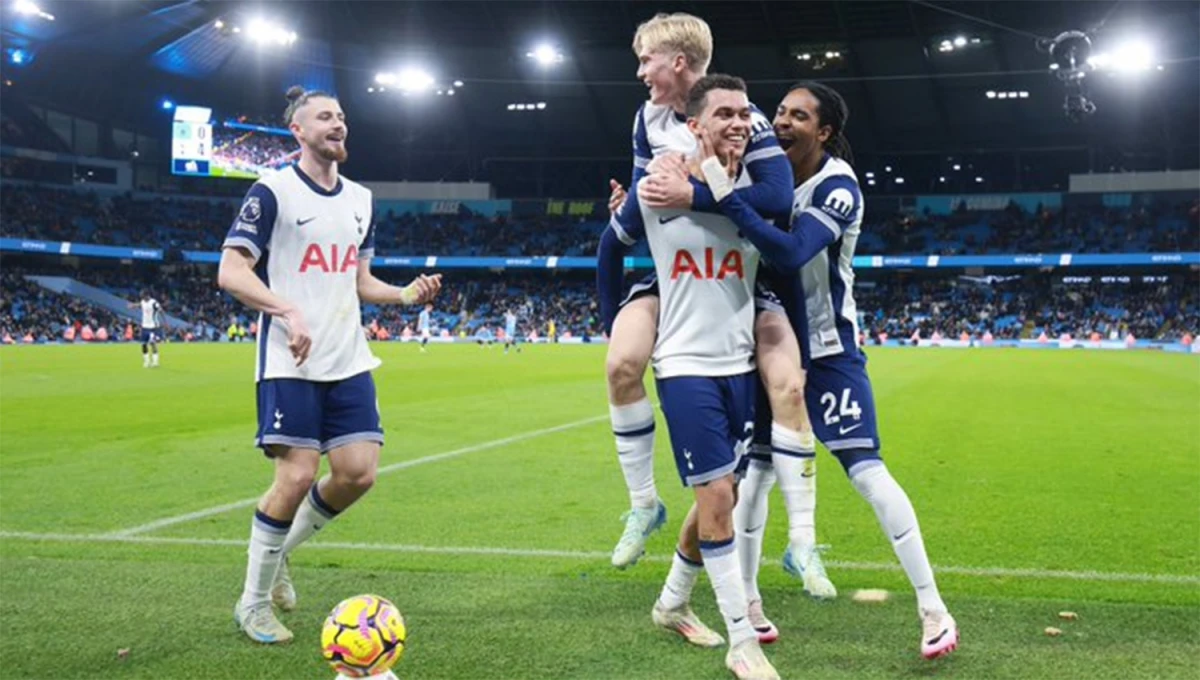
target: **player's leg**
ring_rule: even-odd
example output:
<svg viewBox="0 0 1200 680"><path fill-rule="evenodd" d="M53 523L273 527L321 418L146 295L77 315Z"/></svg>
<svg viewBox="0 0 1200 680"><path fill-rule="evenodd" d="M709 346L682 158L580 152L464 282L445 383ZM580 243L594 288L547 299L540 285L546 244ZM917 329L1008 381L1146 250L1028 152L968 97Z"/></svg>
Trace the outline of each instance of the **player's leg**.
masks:
<svg viewBox="0 0 1200 680"><path fill-rule="evenodd" d="M779 636L779 630L765 615L757 578L762 554L763 538L768 517L769 493L775 482L775 472L770 460L769 447L765 453L751 452L738 487L738 498L733 511L733 523L744 588L747 596L750 621L763 645L775 642ZM766 425L769 432L769 417Z"/></svg>
<svg viewBox="0 0 1200 680"><path fill-rule="evenodd" d="M617 314L607 351L606 370L612 427L615 437L618 457L630 496L631 508L623 517L626 523L624 531L612 554L612 564L621 569L636 563L644 552L646 539L666 521L666 508L658 497L654 479L653 456L655 423L653 409L645 390L643 379L653 348L657 329L658 299L657 294L637 296L638 291L635 285L635 291Z"/></svg>
<svg viewBox="0 0 1200 680"><path fill-rule="evenodd" d="M679 634L690 644L708 648L724 645L724 638L710 628L697 617L690 605L690 598L695 585L704 569L699 542L696 505L693 504L681 528L679 539L668 576L659 597L652 610L652 621L659 627Z"/></svg>
<svg viewBox="0 0 1200 680"><path fill-rule="evenodd" d="M765 387L760 379L756 384L755 424L753 440L738 486L738 499L733 512L734 527L744 586L748 598L750 620L759 636L760 643L768 644L778 639L778 630L763 612L762 600L757 581L762 554L762 549L769 508L769 493L776 481L770 447L772 413Z"/></svg>
<svg viewBox="0 0 1200 680"><path fill-rule="evenodd" d="M732 513L736 498L734 474L739 465L753 431L753 406L756 376L751 374L719 378L672 378L658 381L659 397L668 425L677 467L685 484L695 491L695 532L703 562L725 623L730 648L725 664L739 677L778 677L761 651L756 633L748 619L748 606L736 550Z"/></svg>
<svg viewBox="0 0 1200 680"><path fill-rule="evenodd" d="M151 361L151 366L156 367L159 365L158 334L153 332L150 339Z"/></svg>
<svg viewBox="0 0 1200 680"><path fill-rule="evenodd" d="M916 594L923 630L921 649L923 655L930 659L949 654L957 647L958 632L955 620L949 613L937 587L914 509L906 493L893 477L880 457L874 401L870 383L865 370L865 360L860 358L835 357L814 362L810 368L809 398L817 434L843 466L853 486L871 506Z"/></svg>
<svg viewBox="0 0 1200 680"><path fill-rule="evenodd" d="M772 414L770 445L772 462L788 515L789 542L784 558L784 568L801 580L805 591L814 598L829 599L836 597L837 591L828 578L816 544L815 522L816 484L815 441L805 407L804 392L804 373L801 366L799 345L793 329L782 309L761 311L756 318L756 352L760 374L766 390Z"/></svg>
<svg viewBox="0 0 1200 680"><path fill-rule="evenodd" d="M149 344L150 337L148 332L143 329L142 334L142 343L143 367L146 368L150 367Z"/></svg>
<svg viewBox="0 0 1200 680"><path fill-rule="evenodd" d="M297 512L318 470L320 461L319 444L320 409L318 386L308 381L284 379L261 381L258 386L258 428L257 443L274 462L275 471L273 484L257 505L251 527L247 569L243 592L235 608L235 621L250 638L261 643L290 642L293 634L277 620L272 608L270 592L284 556L283 549L286 538L293 526Z"/></svg>
<svg viewBox="0 0 1200 680"><path fill-rule="evenodd" d="M330 472L309 487L296 514L296 518L282 547L283 554L287 557L299 545L310 538L360 498L373 486L377 473L380 448L383 442L383 432L378 411L375 386L371 374L367 372L322 387L322 418L320 422L320 450L328 455ZM296 596L288 571L283 569L272 593L274 599L282 609L295 608Z"/></svg>

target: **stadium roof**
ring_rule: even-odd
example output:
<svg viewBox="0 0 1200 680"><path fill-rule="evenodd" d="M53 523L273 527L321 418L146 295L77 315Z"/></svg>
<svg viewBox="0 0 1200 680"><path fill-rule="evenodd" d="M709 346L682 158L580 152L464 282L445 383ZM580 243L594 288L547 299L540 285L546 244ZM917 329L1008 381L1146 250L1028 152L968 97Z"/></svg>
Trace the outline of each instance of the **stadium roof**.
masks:
<svg viewBox="0 0 1200 680"><path fill-rule="evenodd" d="M629 45L636 25L657 11L687 11L704 17L713 27L717 49L711 70L737 74L750 81L752 98L769 111L791 82L805 77L830 82L845 95L852 112L849 135L861 165L922 167L922 176L934 177L967 152L1007 173L1066 163L1077 169L1199 166L1200 4L1193 2L759 2L275 2L251 4L197 0L170 2L42 0L54 22L3 10L3 46L30 50L37 58L19 74L24 93L77 114L168 134L158 100L211 105L223 111L276 117L283 108L282 92L291 83L335 91L349 114L356 175L373 178L468 179L523 178L508 194L543 194L564 180L595 187L598 176L627 174L631 116L645 96ZM1083 123L1070 123L1063 114L1064 86L1048 71L1049 57L1035 42L1069 29L1096 30L1096 46L1131 33L1149 38L1164 68L1127 78L1095 74L1086 79L1099 112ZM409 64L426 68L445 90L462 80L453 97L407 97L371 91L376 73ZM297 33L294 45L259 47L229 29L247 25L260 15ZM525 52L544 39L560 47L565 59L553 69L541 69ZM509 111L508 103L547 102L542 111ZM987 91L1028 95L990 99Z"/></svg>

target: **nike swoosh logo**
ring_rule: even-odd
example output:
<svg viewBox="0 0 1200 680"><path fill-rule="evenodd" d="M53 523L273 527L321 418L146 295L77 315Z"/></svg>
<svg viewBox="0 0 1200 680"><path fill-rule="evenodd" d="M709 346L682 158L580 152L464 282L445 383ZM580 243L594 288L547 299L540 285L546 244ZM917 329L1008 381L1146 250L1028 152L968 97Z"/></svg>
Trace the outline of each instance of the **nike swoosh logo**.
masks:
<svg viewBox="0 0 1200 680"><path fill-rule="evenodd" d="M751 528L747 528L744 533L748 534L752 534L758 531L762 528L763 525L758 525L758 526Z"/></svg>
<svg viewBox="0 0 1200 680"><path fill-rule="evenodd" d="M811 478L815 476L815 471L811 472L802 472L800 476L803 478Z"/></svg>
<svg viewBox="0 0 1200 680"><path fill-rule="evenodd" d="M671 221L678 219L684 215L677 215L672 217L659 217L659 224L665 224Z"/></svg>
<svg viewBox="0 0 1200 680"><path fill-rule="evenodd" d="M850 427L839 427L839 434L844 435L861 427L862 427L863 423L858 424Z"/></svg>
<svg viewBox="0 0 1200 680"><path fill-rule="evenodd" d="M892 536L893 541L898 541L908 535L913 530L910 528L899 534Z"/></svg>
<svg viewBox="0 0 1200 680"><path fill-rule="evenodd" d="M745 619L745 617L737 617L739 618L734 618L730 621L735 624L739 623Z"/></svg>
<svg viewBox="0 0 1200 680"><path fill-rule="evenodd" d="M316 219L316 217L312 217L305 219L297 219L297 225L302 226Z"/></svg>

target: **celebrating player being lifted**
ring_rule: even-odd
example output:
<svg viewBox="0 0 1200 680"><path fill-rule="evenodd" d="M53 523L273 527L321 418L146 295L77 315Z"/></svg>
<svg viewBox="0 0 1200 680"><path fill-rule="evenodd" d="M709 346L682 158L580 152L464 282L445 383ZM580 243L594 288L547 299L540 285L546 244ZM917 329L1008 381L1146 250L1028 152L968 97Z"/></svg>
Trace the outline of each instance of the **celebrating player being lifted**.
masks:
<svg viewBox="0 0 1200 680"><path fill-rule="evenodd" d="M777 109L773 125L792 167L795 184L793 210L788 233L765 221L737 194L732 183L718 173L705 173L723 211L775 266L787 271L799 271L803 290L788 296L807 371L806 401L818 439L840 460L853 486L872 507L916 593L923 632L920 651L928 659L950 654L957 646L959 632L938 591L913 506L881 459L872 388L866 369L867 359L860 346L851 264L862 223L863 203L844 133L848 110L839 93L820 83L802 82L792 87ZM748 475L741 486L742 504L756 510L745 517L745 523L761 527L766 521L765 495L770 488L769 478ZM756 591L757 554L751 556L756 562L743 572L751 598Z"/></svg>
<svg viewBox="0 0 1200 680"><path fill-rule="evenodd" d="M260 313L256 370L258 415L257 444L275 464L274 482L257 505L252 524L245 587L235 609L235 620L249 638L262 643L290 642L293 634L277 620L271 603L290 611L297 603L285 560L291 551L365 494L374 483L383 433L371 371L381 364L369 349L361 324L360 303L420 305L434 298L440 289L440 275L421 276L402 289L374 278L369 267L375 244L372 196L368 189L339 175L338 165L346 160L347 124L338 100L326 93L289 89L285 121L301 147L299 164L261 179L251 187L224 243L219 272L219 286ZM331 472L314 484L322 453L328 455Z"/></svg>
<svg viewBox="0 0 1200 680"><path fill-rule="evenodd" d="M755 281L758 267L758 253L727 217L685 209L656 208L641 204L637 192L630 195L612 226L625 243L647 238L659 280L658 333L653 347L652 364L679 475L695 491L695 502L685 521L668 579L651 613L656 625L682 633L691 643L712 648L723 643L722 638L699 621L690 608L690 594L702 569L708 573L730 639L725 665L739 678L778 678L762 651L756 632L748 618L748 605L736 552L732 514L736 496L735 474L752 438L757 379L754 368ZM752 130L753 117L742 80L730 76L709 74L695 83L687 99L687 130L713 140L708 151L731 185L750 182L740 163ZM692 158L691 171L699 174L698 154ZM616 303L611 297L603 301L609 307Z"/></svg>
<svg viewBox="0 0 1200 680"><path fill-rule="evenodd" d="M635 563L644 552L646 539L666 521L666 508L657 496L653 470L654 414L642 382L650 358L660 314L656 274L634 285L622 306L611 303L622 298L622 257L628 244L612 227L603 233L597 258L602 317L610 335L606 367L612 423L619 460L632 502L623 533L613 552L612 565L623 568ZM712 52L711 29L702 19L688 14L660 14L639 26L632 45L639 60L638 76L650 89L650 98L636 114L633 131L634 160L633 179L646 206L718 212L710 189L701 181L655 172L647 182L638 183L653 163L669 157L693 153L697 142L685 122L685 105L690 88L705 75ZM755 326L757 361L775 419L766 437L774 457L789 516L792 552L806 591L821 599L836 596L816 550L814 521L816 485L813 438L803 404L803 380L796 338L780 306L763 294ZM737 191L744 201L769 218L786 215L790 207L790 171L767 118L751 104L751 125L743 162L751 181ZM765 643L773 640L778 633L759 613L761 604L753 601L751 611ZM626 194L614 179L610 207L617 212Z"/></svg>

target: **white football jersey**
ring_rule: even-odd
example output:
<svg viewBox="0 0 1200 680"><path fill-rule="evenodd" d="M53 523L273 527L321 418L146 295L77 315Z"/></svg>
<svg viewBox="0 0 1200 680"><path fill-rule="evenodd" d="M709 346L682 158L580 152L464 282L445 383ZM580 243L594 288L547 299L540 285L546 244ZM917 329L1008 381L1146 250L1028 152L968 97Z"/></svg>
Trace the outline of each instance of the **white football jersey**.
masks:
<svg viewBox="0 0 1200 680"><path fill-rule="evenodd" d="M840 158L828 157L816 174L794 190L793 225L802 213L813 216L831 233L833 240L830 246L819 252L801 268L800 273L804 293L809 335L809 348L813 359L834 355L859 346L858 315L853 293L854 275L852 262L863 219L862 198L853 168Z"/></svg>
<svg viewBox="0 0 1200 680"><path fill-rule="evenodd" d="M720 214L651 208L638 204L638 210L625 213L640 216L640 224L622 225L621 239L631 241L640 238L644 230L656 268L660 299L657 337L652 356L652 363L656 378L739 375L754 370L754 296L759 257L757 249L741 235L732 221ZM751 182L743 171L736 185L739 189ZM627 200L637 200L634 189Z"/></svg>
<svg viewBox="0 0 1200 680"><path fill-rule="evenodd" d="M243 247L256 257L259 275L273 292L300 309L312 335L312 350L306 362L298 368L288 348L288 335L282 319L260 314L255 379L292 378L323 382L340 380L378 367L381 362L371 353L362 326L357 284L358 263L374 255L373 203L370 190L343 177L332 191L326 191L295 166L260 179L249 191L222 247Z"/></svg>
<svg viewBox="0 0 1200 680"><path fill-rule="evenodd" d="M156 299L150 298L139 302L142 318L141 327L145 329L156 329L158 326L158 315L161 310L161 306Z"/></svg>

